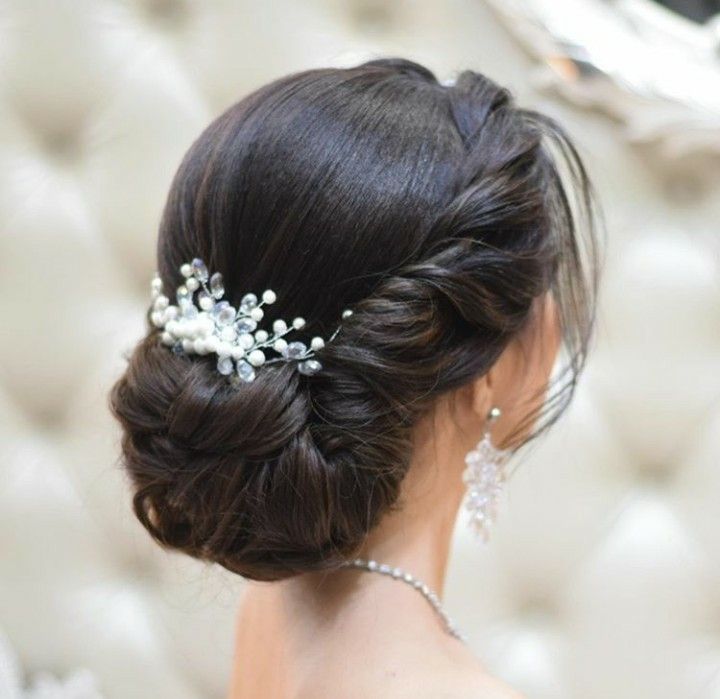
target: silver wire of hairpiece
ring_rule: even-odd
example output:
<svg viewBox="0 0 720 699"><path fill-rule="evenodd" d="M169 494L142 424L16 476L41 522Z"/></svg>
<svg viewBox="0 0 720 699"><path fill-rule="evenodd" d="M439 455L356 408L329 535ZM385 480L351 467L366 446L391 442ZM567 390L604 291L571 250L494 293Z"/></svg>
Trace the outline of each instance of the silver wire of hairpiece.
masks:
<svg viewBox="0 0 720 699"><path fill-rule="evenodd" d="M176 305L171 305L169 297L164 294L162 281L157 272L150 285L153 301L150 316L151 323L161 331L161 342L178 354L217 355L217 369L221 374L247 382L254 381L257 368L267 364L296 361L299 373L313 375L322 369L322 364L315 358L315 352L323 348L327 342L318 336L313 337L309 347L301 341L286 341L285 336L293 330L300 330L306 325L303 317L295 317L290 324L281 319L274 320L271 331L257 327L264 315L263 305L272 305L276 300L276 293L270 289L263 291L260 301L254 293L245 293L237 310L224 298L225 290L222 275L218 272L211 275L202 259L196 258L180 267L180 272L186 281L176 289ZM332 341L341 329L339 325L327 341ZM347 308L342 314L343 320L353 314ZM266 351L274 351L276 356L266 357Z"/></svg>

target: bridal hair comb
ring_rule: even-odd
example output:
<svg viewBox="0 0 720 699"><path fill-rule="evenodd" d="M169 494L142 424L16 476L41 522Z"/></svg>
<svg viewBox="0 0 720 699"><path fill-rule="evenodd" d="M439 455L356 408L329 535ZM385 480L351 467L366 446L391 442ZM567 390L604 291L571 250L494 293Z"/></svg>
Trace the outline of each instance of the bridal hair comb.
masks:
<svg viewBox="0 0 720 699"><path fill-rule="evenodd" d="M315 351L322 349L326 343L320 336L313 337L309 347L301 341L287 341L284 336L294 330L300 330L306 325L303 317L295 317L290 324L280 319L274 320L271 332L257 327L264 315L263 306L274 304L277 295L270 289L263 291L260 301L254 293L245 293L237 310L224 298L225 292L222 275L217 272L211 275L202 259L196 258L180 267L180 272L186 281L176 289L176 305L171 305L169 297L163 293L163 283L158 274L152 279L151 290L153 300L150 318L153 325L161 330L161 342L177 354L217 355L217 369L221 374L247 382L254 381L258 367L278 362L296 361L299 373L310 376L321 370L323 365L315 358ZM342 314L343 319L351 316L352 312L347 308ZM339 325L327 342L333 341L340 329ZM268 358L267 351L276 353Z"/></svg>

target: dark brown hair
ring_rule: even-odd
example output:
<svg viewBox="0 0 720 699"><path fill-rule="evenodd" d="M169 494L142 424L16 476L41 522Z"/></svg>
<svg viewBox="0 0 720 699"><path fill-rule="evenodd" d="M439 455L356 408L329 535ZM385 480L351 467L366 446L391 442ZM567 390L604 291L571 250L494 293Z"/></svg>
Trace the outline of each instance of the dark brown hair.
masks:
<svg viewBox="0 0 720 699"><path fill-rule="evenodd" d="M463 71L452 86L440 84L427 68L401 58L386 58L349 68L314 69L292 74L265 85L225 111L194 142L173 180L160 226L157 267L167 290L180 285L179 265L197 256L224 276L228 299L236 306L244 292L273 288L278 298L266 319L306 317L308 335L329 336L346 306L355 310L336 339L317 354L324 367L316 376L302 376L291 363L263 366L254 382L235 386L216 371L212 357L175 355L161 344L153 327L135 349L111 396L112 409L123 427L122 454L134 488L134 512L157 541L254 579L271 580L334 566L358 549L367 533L395 503L409 462L411 429L440 396L484 374L530 318L533 301L550 290L559 310L568 362L540 414L527 416L537 426L530 440L549 426L569 401L585 359L593 325L598 265L593 190L577 151L556 121L533 110L517 108L509 91L477 72Z"/></svg>

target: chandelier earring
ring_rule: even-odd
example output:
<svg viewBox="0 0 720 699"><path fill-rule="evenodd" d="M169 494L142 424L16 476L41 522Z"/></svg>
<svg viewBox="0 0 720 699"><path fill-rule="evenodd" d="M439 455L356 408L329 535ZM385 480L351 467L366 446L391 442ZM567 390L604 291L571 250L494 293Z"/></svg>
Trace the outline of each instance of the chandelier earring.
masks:
<svg viewBox="0 0 720 699"><path fill-rule="evenodd" d="M465 509L470 513L469 524L474 534L484 542L488 541L491 528L496 520L500 498L506 478L506 465L513 451L509 449L500 449L494 445L491 436L492 427L502 414L499 407L495 406L488 413L483 436L474 449L467 454L465 459L466 467L462 475L466 488L466 496Z"/></svg>

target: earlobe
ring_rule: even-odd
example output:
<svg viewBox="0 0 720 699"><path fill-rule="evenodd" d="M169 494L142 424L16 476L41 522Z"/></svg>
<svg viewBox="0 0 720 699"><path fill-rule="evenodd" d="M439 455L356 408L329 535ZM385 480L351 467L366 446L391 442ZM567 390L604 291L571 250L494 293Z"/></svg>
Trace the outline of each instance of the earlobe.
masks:
<svg viewBox="0 0 720 699"><path fill-rule="evenodd" d="M473 386L473 410L479 419L484 423L491 408L496 405L504 405L504 400L508 400L506 395L511 378L515 373L515 350L512 342L507 345L491 367L485 374L474 381Z"/></svg>
<svg viewBox="0 0 720 699"><path fill-rule="evenodd" d="M491 375L491 371L474 380L471 387L472 393L472 409L474 413L483 423L493 403L493 378Z"/></svg>

